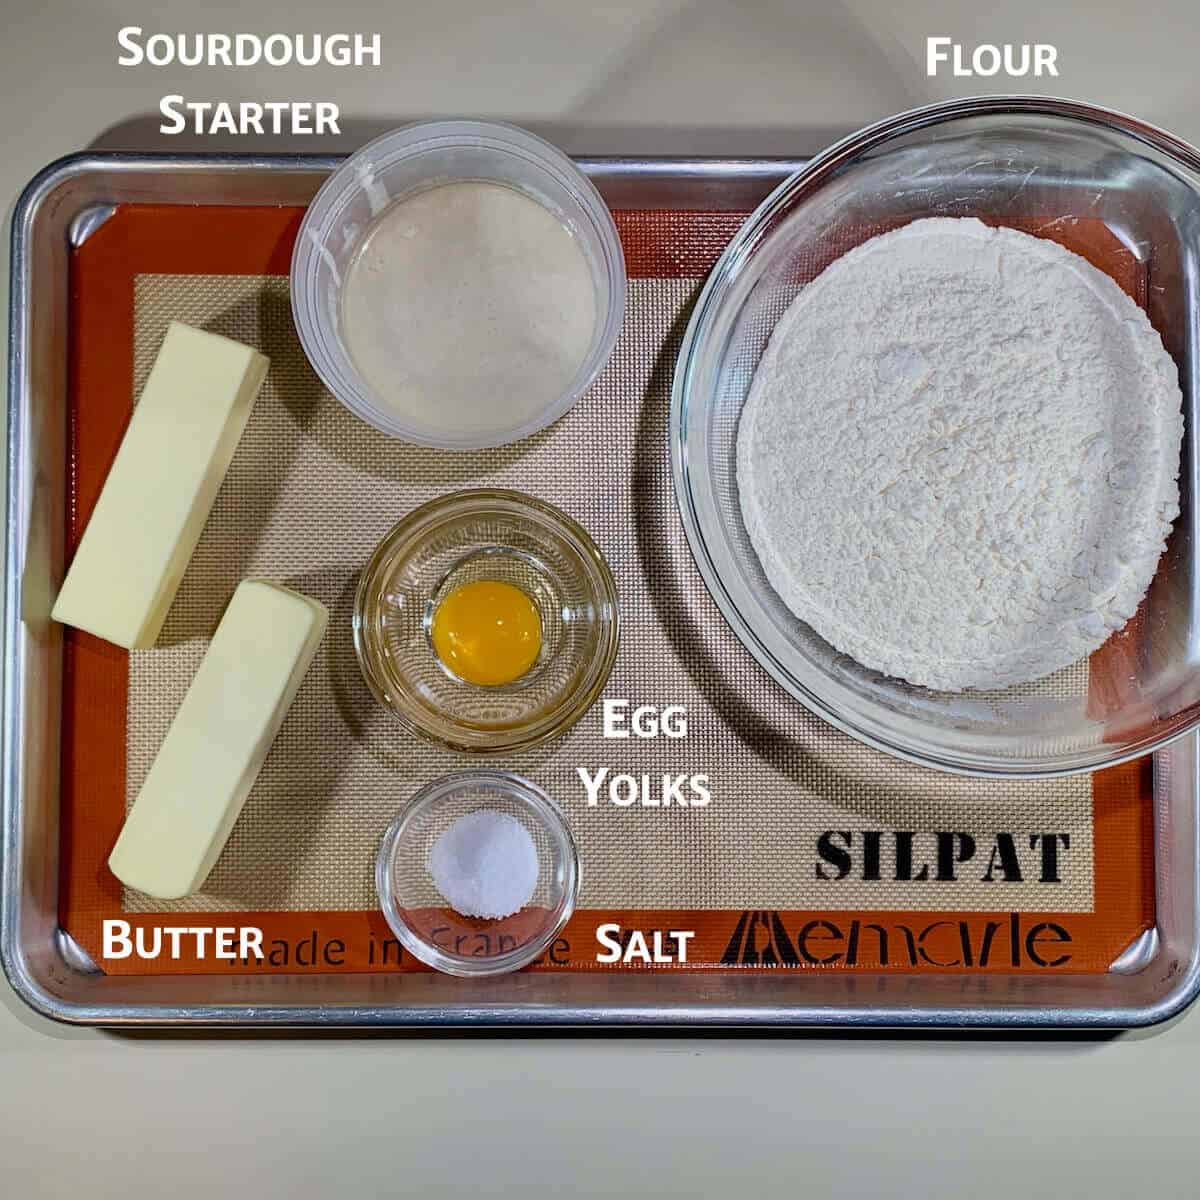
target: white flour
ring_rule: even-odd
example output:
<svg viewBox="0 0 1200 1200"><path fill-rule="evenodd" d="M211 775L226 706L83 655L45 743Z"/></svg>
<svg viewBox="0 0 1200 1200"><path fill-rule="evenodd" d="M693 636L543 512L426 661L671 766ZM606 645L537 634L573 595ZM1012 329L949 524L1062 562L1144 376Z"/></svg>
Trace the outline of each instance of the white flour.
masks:
<svg viewBox="0 0 1200 1200"><path fill-rule="evenodd" d="M752 384L738 430L737 477L745 524L769 582L790 609L829 642L867 667L925 686L950 690L997 687L1039 678L1092 652L1133 615L1152 578L1177 508L1182 419L1177 369L1143 311L1105 274L1053 242L966 219L927 219L870 240L839 259L802 291L778 323Z"/></svg>

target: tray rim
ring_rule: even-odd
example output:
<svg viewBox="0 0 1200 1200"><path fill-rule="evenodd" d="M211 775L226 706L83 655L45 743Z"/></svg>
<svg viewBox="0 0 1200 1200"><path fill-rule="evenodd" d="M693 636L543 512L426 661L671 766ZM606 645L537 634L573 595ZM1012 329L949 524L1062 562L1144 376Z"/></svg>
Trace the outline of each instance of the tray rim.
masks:
<svg viewBox="0 0 1200 1200"><path fill-rule="evenodd" d="M20 522L29 482L22 467L27 444L26 411L29 404L31 225L39 208L61 184L97 171L136 174L167 168L188 173L276 171L329 172L344 155L264 155L252 154L83 152L58 159L36 174L21 194L12 216L9 326L7 482L5 497L5 617L4 622L2 827L0 831L0 964L18 996L36 1012L59 1022L82 1025L167 1027L386 1028L452 1029L473 1027L558 1028L651 1027L655 1028L750 1027L791 1028L1131 1028L1162 1023L1186 1007L1200 994L1200 940L1167 991L1153 1003L1129 1007L1028 1005L965 1006L825 1005L684 1003L631 1005L477 1003L394 1005L81 1003L56 995L36 978L19 935L25 882L21 856L25 712L22 691L28 666L21 640L20 602L25 531ZM733 181L777 185L807 160L782 158L600 157L576 159L595 178L651 180L686 175L700 186L721 186ZM1161 754L1182 756L1188 780L1192 859L1196 863L1196 811L1200 806L1200 735L1192 734ZM1190 915L1200 924L1200 890L1192 879ZM69 948L58 947L60 962L68 970ZM59 940L70 941L56 925Z"/></svg>

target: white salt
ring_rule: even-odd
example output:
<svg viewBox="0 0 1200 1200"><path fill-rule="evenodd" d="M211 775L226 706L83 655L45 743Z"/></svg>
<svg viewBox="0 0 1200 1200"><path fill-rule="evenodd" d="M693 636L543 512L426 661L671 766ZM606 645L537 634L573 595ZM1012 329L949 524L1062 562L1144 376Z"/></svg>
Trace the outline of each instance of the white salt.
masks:
<svg viewBox="0 0 1200 1200"><path fill-rule="evenodd" d="M460 914L494 919L510 916L529 903L535 889L539 871L538 856L532 837L522 824L512 816L482 808L462 816L436 839L429 854L428 869L435 885L448 904Z"/></svg>

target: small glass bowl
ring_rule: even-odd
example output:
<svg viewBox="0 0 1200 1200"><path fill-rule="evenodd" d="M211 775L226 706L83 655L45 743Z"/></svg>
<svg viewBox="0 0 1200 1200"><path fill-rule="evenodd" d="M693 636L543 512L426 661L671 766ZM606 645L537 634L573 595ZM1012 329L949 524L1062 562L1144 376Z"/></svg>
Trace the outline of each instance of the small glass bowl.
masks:
<svg viewBox="0 0 1200 1200"><path fill-rule="evenodd" d="M350 411L385 433L419 445L462 450L497 446L523 439L564 415L594 380L610 356L622 326L627 281L622 247L611 213L591 181L557 147L526 131L506 124L455 120L416 124L384 134L348 158L324 182L306 212L295 242L290 273L291 306L302 349L325 385ZM596 317L590 348L565 391L524 424L466 431L412 422L398 416L364 379L347 350L341 332L341 288L353 259L371 223L396 200L454 181L493 182L521 192L553 213L576 239L588 263L594 287Z"/></svg>
<svg viewBox="0 0 1200 1200"><path fill-rule="evenodd" d="M564 732L592 705L605 683L615 660L619 631L615 584L605 560L586 531L554 506L514 491L479 489L448 494L411 512L387 534L362 572L355 602L354 640L363 675L376 698L409 729L454 750L476 754L511 752L536 746ZM532 598L541 620L542 646L533 667L513 682L489 687L466 682L451 672L436 655L431 638L432 617L442 599L461 585L484 579L510 583Z"/></svg>
<svg viewBox="0 0 1200 1200"><path fill-rule="evenodd" d="M439 779L417 793L398 815L383 838L376 862L376 884L383 914L403 947L419 960L439 970L456 976L484 976L512 972L530 964L548 949L574 910L581 878L576 845L563 813L541 788L520 776L506 772L468 771ZM429 854L436 839L462 817L480 809L501 812L519 821L533 839L540 869L532 900L514 915L497 919L465 916L448 907L436 889L428 869Z"/></svg>

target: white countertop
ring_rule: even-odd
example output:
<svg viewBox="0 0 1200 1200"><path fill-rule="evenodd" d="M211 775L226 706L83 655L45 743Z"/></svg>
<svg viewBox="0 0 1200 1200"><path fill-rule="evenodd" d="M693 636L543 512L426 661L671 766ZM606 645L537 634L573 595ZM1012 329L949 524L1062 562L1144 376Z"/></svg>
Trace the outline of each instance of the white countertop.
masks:
<svg viewBox="0 0 1200 1200"><path fill-rule="evenodd" d="M421 1195L617 1194L761 1194L769 1190L868 1197L1193 1196L1197 1189L1196 1111L1200 1111L1200 1014L1186 1015L1160 1030L1105 1039L817 1037L353 1037L125 1036L59 1027L34 1016L0 983L0 1191L25 1200L87 1192L135 1197L376 1195L407 1189ZM1200 143L1200 42L1193 0L1122 6L1105 2L870 0L804 4L778 0L625 0L609 3L471 0L219 3L135 5L123 0L3 0L0 78L7 102L0 190L9 208L26 179L52 158L82 148L197 149L197 140L158 135L157 100L172 91L198 99L332 99L341 106L346 132L339 145L308 139L206 139L207 149L345 149L402 120L429 115L499 116L532 125L573 152L807 154L865 122L922 102L966 93L963 80L925 78L924 38L942 33L963 42L1049 42L1058 46L1061 77L1038 89L1124 108ZM381 32L385 65L361 70L119 68L116 30L133 23L151 32ZM997 83L972 91L1025 90Z"/></svg>

